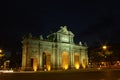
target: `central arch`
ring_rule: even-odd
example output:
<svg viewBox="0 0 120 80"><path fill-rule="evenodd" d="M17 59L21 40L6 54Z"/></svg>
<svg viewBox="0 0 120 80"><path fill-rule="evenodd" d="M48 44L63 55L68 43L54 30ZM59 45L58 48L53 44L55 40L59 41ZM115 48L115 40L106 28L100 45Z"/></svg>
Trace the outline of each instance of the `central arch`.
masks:
<svg viewBox="0 0 120 80"><path fill-rule="evenodd" d="M62 68L66 70L67 68L68 70L69 64L69 54L65 51L63 51L62 54Z"/></svg>

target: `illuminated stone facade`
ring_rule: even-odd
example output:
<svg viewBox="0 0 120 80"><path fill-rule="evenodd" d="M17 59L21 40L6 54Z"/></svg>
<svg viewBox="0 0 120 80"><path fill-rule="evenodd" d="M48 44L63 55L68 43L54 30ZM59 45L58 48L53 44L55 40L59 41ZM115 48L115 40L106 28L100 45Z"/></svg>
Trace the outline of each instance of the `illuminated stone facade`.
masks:
<svg viewBox="0 0 120 80"><path fill-rule="evenodd" d="M62 70L71 69L77 69L86 68L88 64L87 46L82 44L81 42L77 45L73 42L74 34L70 31L68 31L66 26L63 27L60 27L60 30L47 36L47 39L43 39L43 37L42 36L35 38L34 36L33 38L31 34L27 35L29 36L25 36L23 37L22 46L22 69L25 70L35 70L33 71L42 70L55 70L64 69Z"/></svg>

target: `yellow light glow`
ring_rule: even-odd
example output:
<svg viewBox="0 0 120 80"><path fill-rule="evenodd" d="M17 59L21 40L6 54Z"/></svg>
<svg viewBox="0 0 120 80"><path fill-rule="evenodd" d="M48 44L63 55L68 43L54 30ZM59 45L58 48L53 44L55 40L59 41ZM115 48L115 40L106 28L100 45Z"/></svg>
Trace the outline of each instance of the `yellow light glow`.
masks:
<svg viewBox="0 0 120 80"><path fill-rule="evenodd" d="M86 59L83 58L82 66L84 70L86 67Z"/></svg>
<svg viewBox="0 0 120 80"><path fill-rule="evenodd" d="M33 69L35 71L37 71L37 66L34 66Z"/></svg>
<svg viewBox="0 0 120 80"><path fill-rule="evenodd" d="M80 62L79 58L79 54L78 53L74 53L74 65L76 69L79 69L80 66L79 62L80 64L79 60Z"/></svg>
<svg viewBox="0 0 120 80"><path fill-rule="evenodd" d="M65 65L64 68L66 71L68 69L68 65Z"/></svg>
<svg viewBox="0 0 120 80"><path fill-rule="evenodd" d="M33 58L33 70L36 71L37 71L37 67L38 69L37 64L38 66L37 58Z"/></svg>
<svg viewBox="0 0 120 80"><path fill-rule="evenodd" d="M5 54L0 54L0 57L3 57L4 55Z"/></svg>
<svg viewBox="0 0 120 80"><path fill-rule="evenodd" d="M51 70L51 66L49 64L47 67L48 72L49 71Z"/></svg>
<svg viewBox="0 0 120 80"><path fill-rule="evenodd" d="M80 65L76 63L75 66L76 69L79 69Z"/></svg>
<svg viewBox="0 0 120 80"><path fill-rule="evenodd" d="M69 61L69 56L67 52L63 52L62 55L62 65L63 69L66 69L64 70L68 69Z"/></svg>
<svg viewBox="0 0 120 80"><path fill-rule="evenodd" d="M87 68L86 67L86 65L84 64L82 64L83 69Z"/></svg>

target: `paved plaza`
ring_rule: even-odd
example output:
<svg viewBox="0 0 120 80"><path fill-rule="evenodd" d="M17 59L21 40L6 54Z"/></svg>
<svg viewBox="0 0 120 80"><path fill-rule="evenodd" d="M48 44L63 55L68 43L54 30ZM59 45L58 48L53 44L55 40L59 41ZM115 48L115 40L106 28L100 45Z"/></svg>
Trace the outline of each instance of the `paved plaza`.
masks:
<svg viewBox="0 0 120 80"><path fill-rule="evenodd" d="M78 71L80 70L76 71L72 70L74 71L53 71L45 72L43 71L41 72L42 71L38 72L27 71L25 72L21 72L5 73L1 73L0 76L0 80L120 80L120 70L109 70L111 69L107 70L94 70L90 69L92 70L84 70Z"/></svg>

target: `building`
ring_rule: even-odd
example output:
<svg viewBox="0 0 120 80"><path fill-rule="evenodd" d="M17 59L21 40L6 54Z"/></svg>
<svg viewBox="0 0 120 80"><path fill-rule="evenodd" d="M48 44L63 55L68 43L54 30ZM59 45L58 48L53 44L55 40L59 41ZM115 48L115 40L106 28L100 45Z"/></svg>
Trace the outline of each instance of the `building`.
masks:
<svg viewBox="0 0 120 80"><path fill-rule="evenodd" d="M35 70L33 71L40 70L55 70L64 69L62 70L71 69L75 69L86 68L88 64L87 46L82 44L81 41L77 46L74 42L73 37L74 39L74 34L70 31L68 31L66 26L62 27L59 28L61 29L47 36L47 39L43 39L43 37L41 36L37 38L31 36L33 35L29 34L28 36L23 36L22 47L22 69L25 70Z"/></svg>

